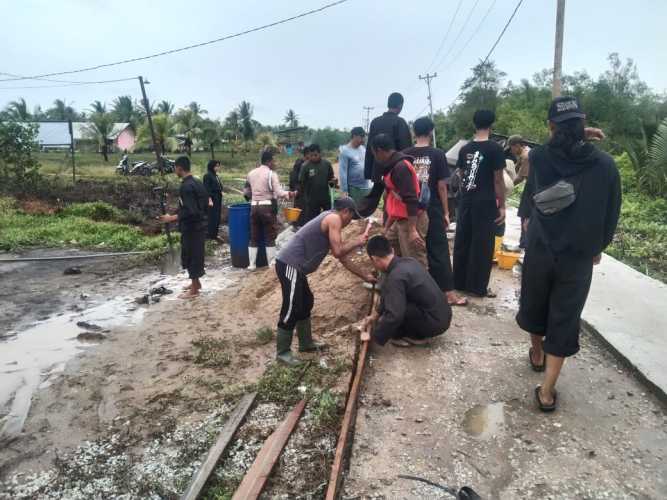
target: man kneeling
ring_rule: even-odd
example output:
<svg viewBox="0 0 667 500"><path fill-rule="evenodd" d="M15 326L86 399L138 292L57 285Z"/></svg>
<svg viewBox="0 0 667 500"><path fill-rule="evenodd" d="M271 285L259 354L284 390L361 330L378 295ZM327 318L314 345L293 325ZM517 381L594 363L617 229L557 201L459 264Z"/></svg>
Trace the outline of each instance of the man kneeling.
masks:
<svg viewBox="0 0 667 500"><path fill-rule="evenodd" d="M395 256L390 242L383 236L375 236L368 241L367 252L376 270L386 274L381 291L380 308L365 319L365 328L372 321L377 321L373 334L373 340L382 346L390 340L395 346L405 347L428 343L428 339L442 334L449 328L452 316L452 310L437 284L421 264L413 258L404 258Z"/></svg>

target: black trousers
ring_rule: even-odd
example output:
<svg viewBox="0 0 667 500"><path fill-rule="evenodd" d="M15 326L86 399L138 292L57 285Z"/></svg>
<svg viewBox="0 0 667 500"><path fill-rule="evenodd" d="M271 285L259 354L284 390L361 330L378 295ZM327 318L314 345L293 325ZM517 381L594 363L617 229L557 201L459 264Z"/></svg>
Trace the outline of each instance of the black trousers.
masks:
<svg viewBox="0 0 667 500"><path fill-rule="evenodd" d="M590 289L593 268L592 257L584 257L568 255L554 255L537 237L530 237L524 258L520 299L520 308L516 318L517 322L522 329L532 334L545 336L544 349L546 353L561 357L571 356L579 352L579 340L581 315Z"/></svg>
<svg viewBox="0 0 667 500"><path fill-rule="evenodd" d="M496 227L497 208L495 200L481 201L468 201L461 200L459 204L453 261L454 285L456 289L482 296L487 294L492 265Z"/></svg>
<svg viewBox="0 0 667 500"><path fill-rule="evenodd" d="M277 327L286 330L292 331L298 321L304 320L309 318L314 304L314 297L309 287L306 275L295 268L286 264L279 260L276 260L275 270L281 285L282 295L282 304Z"/></svg>
<svg viewBox="0 0 667 500"><path fill-rule="evenodd" d="M213 206L209 208L208 217L208 228L207 237L210 239L216 239L218 236L219 227L221 218L222 200L222 193L214 193L212 197Z"/></svg>
<svg viewBox="0 0 667 500"><path fill-rule="evenodd" d="M435 337L444 333L450 326L452 315L451 308L448 308L448 317L444 320L435 320L414 305L408 302L405 313L404 322L395 334L394 338L398 338L407 337L417 339L426 339Z"/></svg>
<svg viewBox="0 0 667 500"><path fill-rule="evenodd" d="M429 272L442 291L452 291L454 287L453 275L450 257L449 245L443 219L444 212L441 205L436 206L429 206L428 211L429 223L426 238L426 244Z"/></svg>
<svg viewBox="0 0 667 500"><path fill-rule="evenodd" d="M181 263L183 268L188 270L189 279L197 279L205 274L204 264L206 233L204 228L197 230L189 230L181 232Z"/></svg>
<svg viewBox="0 0 667 500"><path fill-rule="evenodd" d="M324 199L320 200L314 199L305 199L304 203L304 207L300 224L303 225L315 218L322 212L331 209L331 200L327 198L326 200Z"/></svg>

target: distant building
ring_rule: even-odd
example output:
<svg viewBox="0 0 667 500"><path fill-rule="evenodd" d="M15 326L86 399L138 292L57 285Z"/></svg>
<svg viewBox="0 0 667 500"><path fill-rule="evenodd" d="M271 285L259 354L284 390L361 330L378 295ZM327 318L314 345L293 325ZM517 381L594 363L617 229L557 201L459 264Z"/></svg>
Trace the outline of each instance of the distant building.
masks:
<svg viewBox="0 0 667 500"><path fill-rule="evenodd" d="M45 150L56 149L66 149L70 147L70 134L67 122L33 122L32 124L38 126L37 140L41 149ZM114 124L109 140L109 144L110 152L115 150L132 152L136 144L136 136L135 132L129 123L119 123ZM87 122L72 122L73 136L76 148L81 144L93 145L94 141L87 131L90 124Z"/></svg>

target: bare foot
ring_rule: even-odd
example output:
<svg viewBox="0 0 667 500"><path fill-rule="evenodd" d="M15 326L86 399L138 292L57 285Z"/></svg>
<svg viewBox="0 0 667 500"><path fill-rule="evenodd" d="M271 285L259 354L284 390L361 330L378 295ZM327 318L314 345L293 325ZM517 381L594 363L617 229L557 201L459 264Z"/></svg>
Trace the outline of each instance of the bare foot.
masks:
<svg viewBox="0 0 667 500"><path fill-rule="evenodd" d="M454 306L464 306L468 304L467 298L459 296L455 291L448 291L447 290L446 295L449 305Z"/></svg>
<svg viewBox="0 0 667 500"><path fill-rule="evenodd" d="M198 292L194 292L191 290L189 290L179 295L178 298L183 299L191 299L195 298L199 296L199 294Z"/></svg>

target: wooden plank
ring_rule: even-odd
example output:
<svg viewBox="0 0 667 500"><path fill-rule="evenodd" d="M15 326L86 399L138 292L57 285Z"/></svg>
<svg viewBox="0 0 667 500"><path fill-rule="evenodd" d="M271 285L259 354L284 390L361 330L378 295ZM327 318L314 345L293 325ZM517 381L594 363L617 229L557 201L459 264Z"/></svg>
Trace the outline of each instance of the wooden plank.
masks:
<svg viewBox="0 0 667 500"><path fill-rule="evenodd" d="M208 453L200 468L196 471L186 492L181 496L181 500L193 500L197 499L221 456L231 441L233 436L245 417L256 397L257 393L251 393L244 396L234 410L227 420L214 445L210 448Z"/></svg>
<svg viewBox="0 0 667 500"><path fill-rule="evenodd" d="M306 405L306 400L301 400L276 430L268 437L253 464L246 474L237 490L231 500L253 500L258 498L262 491L281 453L296 425Z"/></svg>
<svg viewBox="0 0 667 500"><path fill-rule="evenodd" d="M352 432L356 418L358 398L360 390L363 373L369 348L369 340L362 340L354 376L348 395L345 412L339 436L325 499L328 500L337 500L339 492L346 454L348 449ZM371 295L370 313L376 305L379 295L375 293L375 287L372 288ZM370 325L369 330L372 330L373 325Z"/></svg>

